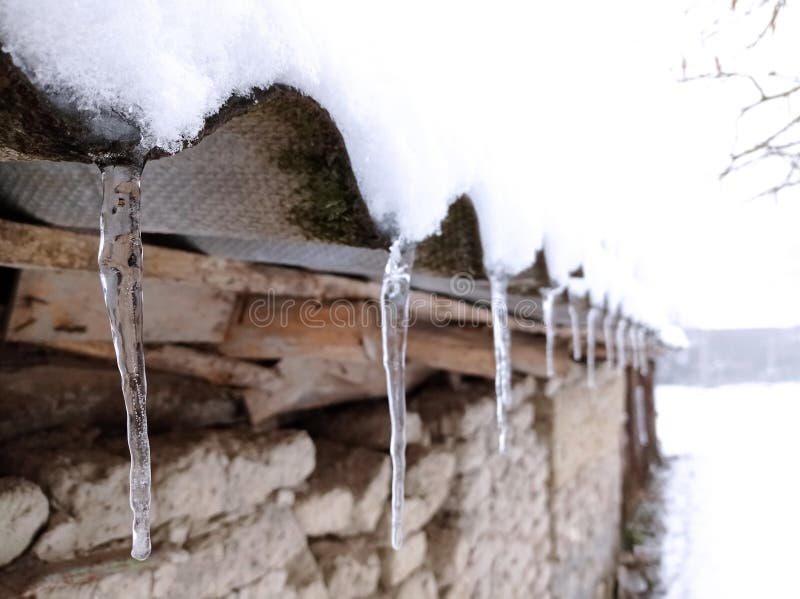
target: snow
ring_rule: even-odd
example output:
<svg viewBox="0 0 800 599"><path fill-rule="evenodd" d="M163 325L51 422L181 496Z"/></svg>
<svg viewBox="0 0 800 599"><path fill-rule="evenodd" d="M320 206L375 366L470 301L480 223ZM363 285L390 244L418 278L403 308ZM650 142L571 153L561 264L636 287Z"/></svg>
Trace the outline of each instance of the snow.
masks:
<svg viewBox="0 0 800 599"><path fill-rule="evenodd" d="M800 486L797 481L796 457L800 448L795 428L800 415L800 385L792 382L771 385L757 384L728 385L714 388L673 386L661 386L656 389L659 436L664 454L670 459L665 490L664 534L661 549L661 577L665 592L652 595L672 599L790 597L796 595L796 541L800 534Z"/></svg>
<svg viewBox="0 0 800 599"><path fill-rule="evenodd" d="M81 2L0 0L0 36L3 46L38 86L89 111L112 110L126 115L141 128L143 145L177 150L228 97L281 82L308 94L328 110L342 133L359 186L373 219L395 235L414 243L436 232L451 202L466 192L477 210L487 270L513 276L532 264L537 250L544 247L550 273L557 284L565 284L574 269L582 264L593 302L658 330L667 325L671 311L661 303L670 282L659 277L664 267L641 247L674 242L675 230L653 232L647 222L662 215L676 198L696 197L697 158L703 148L687 141L695 126L673 108L692 101L676 83L677 54L672 39L680 13L673 7L644 5L635 1L556 3L406 2L402 6L353 0L333 4L319 0L233 0L222 4L208 0L144 0L133 5L122 0L85 0Z"/></svg>

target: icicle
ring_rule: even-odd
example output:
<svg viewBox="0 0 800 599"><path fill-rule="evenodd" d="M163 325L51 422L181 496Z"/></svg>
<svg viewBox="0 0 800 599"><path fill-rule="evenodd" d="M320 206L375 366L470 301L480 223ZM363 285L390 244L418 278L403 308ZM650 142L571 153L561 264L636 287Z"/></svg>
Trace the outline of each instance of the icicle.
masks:
<svg viewBox="0 0 800 599"><path fill-rule="evenodd" d="M624 370L626 363L625 338L625 331L627 324L624 319L620 318L617 325L616 336L617 366L619 370Z"/></svg>
<svg viewBox="0 0 800 599"><path fill-rule="evenodd" d="M639 353L637 329L636 325L631 325L628 329L628 335L630 343L630 350L632 366L634 370L638 372L640 367L639 358L640 353Z"/></svg>
<svg viewBox="0 0 800 599"><path fill-rule="evenodd" d="M605 315L603 322L604 343L606 350L606 364L608 368L613 368L615 357L615 348L613 330L613 317L610 312Z"/></svg>
<svg viewBox="0 0 800 599"><path fill-rule="evenodd" d="M638 330L638 342L640 353L639 362L640 368L640 372L643 376L647 376L649 374L648 339L647 331L642 326Z"/></svg>
<svg viewBox="0 0 800 599"><path fill-rule="evenodd" d="M554 299L559 290L555 289L542 289L543 296L542 307L546 338L546 372L548 377L554 376L554 336L553 315Z"/></svg>
<svg viewBox="0 0 800 599"><path fill-rule="evenodd" d="M100 221L100 243L98 261L101 280L110 321L112 338L122 381L122 390L127 413L128 442L131 456L130 483L130 503L133 513L133 526L132 557L138 560L145 560L151 552L150 528L151 492L150 454L146 413L146 380L142 333L142 245L140 231L140 168L131 166L106 166L101 169L103 193Z"/></svg>
<svg viewBox="0 0 800 599"><path fill-rule="evenodd" d="M510 335L508 319L507 292L508 279L506 275L490 274L491 298L496 373L495 377L496 399L496 414L498 433L498 447L500 453L506 453L508 430L505 411L511 406L511 374L510 351Z"/></svg>
<svg viewBox="0 0 800 599"><path fill-rule="evenodd" d="M594 307L590 307L587 316L587 384L590 388L595 386L595 336L596 320L599 313L598 309Z"/></svg>
<svg viewBox="0 0 800 599"><path fill-rule="evenodd" d="M573 348L573 361L580 361L582 357L581 337L578 310L572 303L568 303L568 310L570 318Z"/></svg>
<svg viewBox="0 0 800 599"><path fill-rule="evenodd" d="M397 239L391 247L383 278L381 294L381 302L383 353L383 362L386 374L391 426L390 453L393 465L391 517L391 545L398 550L403 544L403 522L406 432L405 362L409 308L409 295L411 274L415 252L415 245Z"/></svg>

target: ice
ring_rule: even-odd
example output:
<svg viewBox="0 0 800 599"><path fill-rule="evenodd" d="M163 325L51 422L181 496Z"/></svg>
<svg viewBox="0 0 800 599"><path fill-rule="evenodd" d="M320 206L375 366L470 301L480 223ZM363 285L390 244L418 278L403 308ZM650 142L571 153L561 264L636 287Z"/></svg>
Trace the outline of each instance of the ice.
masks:
<svg viewBox="0 0 800 599"><path fill-rule="evenodd" d="M617 326L616 335L617 364L617 368L622 371L625 367L627 362L625 338L627 323L624 319L619 319Z"/></svg>
<svg viewBox="0 0 800 599"><path fill-rule="evenodd" d="M546 372L548 377L553 377L555 373L554 370L554 350L555 334L553 321L554 303L555 297L561 291L558 289L541 289L542 299L543 322L545 327L546 343Z"/></svg>
<svg viewBox="0 0 800 599"><path fill-rule="evenodd" d="M640 368L640 351L638 343L639 338L637 333L638 327L632 323L627 330L630 348L631 364L633 369L638 372Z"/></svg>
<svg viewBox="0 0 800 599"><path fill-rule="evenodd" d="M573 360L578 361L582 360L582 348L580 327L579 318L577 307L570 302L568 305L568 310L570 319L573 349Z"/></svg>
<svg viewBox="0 0 800 599"><path fill-rule="evenodd" d="M639 327L637 330L639 356L638 360L640 373L644 376L649 375L648 338L647 330L643 327Z"/></svg>
<svg viewBox="0 0 800 599"><path fill-rule="evenodd" d="M596 321L599 314L599 309L593 306L589 308L587 316L587 384L590 388L595 386L595 339Z"/></svg>
<svg viewBox="0 0 800 599"><path fill-rule="evenodd" d="M399 238L392 244L389 257L385 268L381 292L381 322L383 349L383 362L386 373L387 388L391 425L390 453L393 467L392 480L391 526L391 545L398 550L403 544L403 525L406 431L405 362L409 314L409 296L411 275L415 252L415 245Z"/></svg>
<svg viewBox="0 0 800 599"><path fill-rule="evenodd" d="M495 377L496 399L496 414L498 433L498 446L500 453L506 453L508 430L505 411L511 406L511 375L510 334L508 318L507 291L508 277L503 274L490 274L491 294L495 361L496 371Z"/></svg>
<svg viewBox="0 0 800 599"><path fill-rule="evenodd" d="M138 560L144 560L149 556L151 548L150 537L151 484L150 455L146 411L147 387L143 346L142 283L142 246L140 230L140 168L132 166L106 166L101 169L103 194L100 218L100 244L98 260L101 281L110 322L112 338L122 382L122 389L127 415L127 433L131 458L130 481L130 503L133 513L133 538L131 555Z"/></svg>
<svg viewBox="0 0 800 599"><path fill-rule="evenodd" d="M614 316L609 312L607 312L604 317L603 322L603 327L604 343L606 350L606 364L609 368L613 367L615 360L615 349L613 327Z"/></svg>

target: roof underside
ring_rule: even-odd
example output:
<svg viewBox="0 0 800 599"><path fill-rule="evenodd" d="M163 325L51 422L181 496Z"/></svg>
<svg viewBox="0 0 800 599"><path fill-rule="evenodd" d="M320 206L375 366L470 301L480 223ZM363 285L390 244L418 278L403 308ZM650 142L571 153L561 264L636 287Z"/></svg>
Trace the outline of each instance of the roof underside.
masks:
<svg viewBox="0 0 800 599"><path fill-rule="evenodd" d="M173 156L150 156L143 174L143 232L173 236L175 241L207 253L249 260L373 277L378 276L385 264L387 240L371 221L352 172L342 137L326 111L311 99L287 88L274 88L246 98L232 98L188 148ZM0 53L0 157L0 211L58 226L95 230L98 222L99 174L93 160L130 161L135 154L136 131L117 118L87 120L84 115L59 108L34 88L4 54ZM439 235L424 241L418 250L416 286L447 292L450 277L457 274L484 278L477 220L468 198L460 199L452 207ZM515 291L525 295L550 282L541 257L533 267L518 277ZM476 294L483 297L488 289L479 285Z"/></svg>

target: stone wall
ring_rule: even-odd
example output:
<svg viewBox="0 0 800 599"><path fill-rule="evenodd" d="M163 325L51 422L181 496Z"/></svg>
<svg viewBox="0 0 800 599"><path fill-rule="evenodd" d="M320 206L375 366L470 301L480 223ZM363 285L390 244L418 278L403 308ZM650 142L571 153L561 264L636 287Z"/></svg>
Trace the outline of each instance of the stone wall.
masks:
<svg viewBox="0 0 800 599"><path fill-rule="evenodd" d="M509 453L498 456L494 415L494 388L490 381L468 380L429 383L409 401L405 526L405 545L397 552L389 547L389 500L388 416L384 401L367 402L317 412L274 429L256 431L223 418L223 425L212 429L205 424L153 434L153 555L143 564L129 559L130 512L127 503L127 446L119 430L57 428L8 439L0 451L0 531L4 532L0 561L0 597L73 598L334 598L405 599L450 598L588 598L609 596L619 535L623 393L619 377L605 374L591 393L578 366L566 382L545 386L528 377L515 380Z"/></svg>

